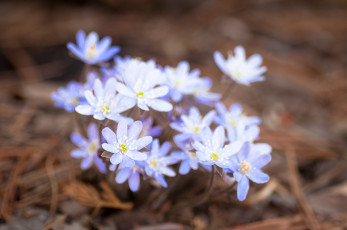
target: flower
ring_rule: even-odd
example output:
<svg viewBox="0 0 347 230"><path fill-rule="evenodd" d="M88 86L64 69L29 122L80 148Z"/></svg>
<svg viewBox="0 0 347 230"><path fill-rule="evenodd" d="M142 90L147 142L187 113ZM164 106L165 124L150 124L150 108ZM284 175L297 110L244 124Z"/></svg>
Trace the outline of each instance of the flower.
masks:
<svg viewBox="0 0 347 230"><path fill-rule="evenodd" d="M193 95L194 95L196 100L201 103L204 104L212 106L213 105L212 101L213 102L217 101L221 99L221 95L216 93L213 93L209 91L212 86L212 82L209 78L205 77L207 78L199 78L198 82L193 87Z"/></svg>
<svg viewBox="0 0 347 230"><path fill-rule="evenodd" d="M156 137L160 135L162 131L162 128L159 126L157 126L153 127L153 119L152 117L148 117L146 120L145 113L141 118L141 120L143 124L143 128L140 134L140 137L150 135L148 136Z"/></svg>
<svg viewBox="0 0 347 230"><path fill-rule="evenodd" d="M189 142L178 142L180 143L176 143L182 151L171 152L171 156L174 158L182 161L179 169L179 173L182 175L188 174L190 170L190 169L197 170L198 168L198 159L194 150L192 146Z"/></svg>
<svg viewBox="0 0 347 230"><path fill-rule="evenodd" d="M181 61L177 66L177 68L173 68L168 66L165 67L163 73L165 76L167 81L166 84L170 89L170 90L169 94L173 101L177 102L181 101L183 95L190 95L194 93L194 89L195 87L199 82L199 78L200 70L196 69L189 73L189 63L184 61Z"/></svg>
<svg viewBox="0 0 347 230"><path fill-rule="evenodd" d="M166 101L158 98L165 96L169 92L169 88L167 86L163 86L164 80L165 80L159 69L156 66L154 61L150 61L146 62L135 60L137 61L127 61L122 64L118 78L123 80L124 83L117 82L116 87L117 91L122 95L129 97L129 107L133 107L137 104L140 109L148 111L150 107L155 110L165 112L172 110L172 105Z"/></svg>
<svg viewBox="0 0 347 230"><path fill-rule="evenodd" d="M155 178L162 186L167 187L167 184L163 176L164 175L172 177L173 177L177 174L170 168L166 166L173 164L177 162L177 160L169 156L166 156L171 146L170 142L164 142L160 148L158 139L155 139L152 144L151 152L149 153L148 154L148 158L146 161L145 167L145 171L147 175Z"/></svg>
<svg viewBox="0 0 347 230"><path fill-rule="evenodd" d="M240 149L242 145L242 142L236 141L224 146L225 140L225 132L223 126L218 126L213 133L209 127L204 128L200 135L202 142L195 140L193 143L193 147L197 150L196 155L200 163L206 165L216 165L222 168L226 168L229 163L229 159L232 155L237 153Z"/></svg>
<svg viewBox="0 0 347 230"><path fill-rule="evenodd" d="M228 76L239 84L248 85L253 82L260 81L264 81L265 77L261 75L266 71L266 67L260 66L262 62L262 57L257 54L252 55L247 61L244 48L241 46L237 46L235 49L235 57L230 52L226 61L221 53L217 51L214 54L214 58L216 63L221 70Z"/></svg>
<svg viewBox="0 0 347 230"><path fill-rule="evenodd" d="M180 142L186 140L190 138L199 138L199 135L204 128L209 126L214 118L215 114L215 111L210 111L210 112L206 114L204 118L202 118L199 111L196 107L192 107L189 111L189 115L182 115L180 119L184 122L173 122L170 124L171 128L172 128L182 133L177 135L174 138L176 142Z"/></svg>
<svg viewBox="0 0 347 230"><path fill-rule="evenodd" d="M121 184L128 180L129 187L131 191L135 192L138 190L140 183L140 174L143 174L144 172L144 168L141 166L140 166L139 162L135 161L135 165L132 167L120 167L117 173L116 180L117 183ZM116 167L116 165L110 165L110 169L111 171L115 171Z"/></svg>
<svg viewBox="0 0 347 230"><path fill-rule="evenodd" d="M80 30L76 35L77 42L77 46L72 43L67 43L67 48L73 53L80 59L86 63L91 64L95 64L99 62L103 62L108 60L114 56L115 54L119 52L120 48L115 46L110 47L111 41L111 37L104 37L99 43L98 33L92 32L86 36L85 32Z"/></svg>
<svg viewBox="0 0 347 230"><path fill-rule="evenodd" d="M260 155L253 151L249 142L245 142L238 154L232 156L229 167L233 172L233 176L238 183L237 192L237 196L240 201L246 200L245 199L249 189L249 179L256 183L264 183L269 180L269 176L261 171L261 168L267 164L271 161L271 154L262 154Z"/></svg>
<svg viewBox="0 0 347 230"><path fill-rule="evenodd" d="M113 153L109 161L114 165L120 165L120 167L132 167L135 165L135 161L142 161L147 159L147 156L144 152L138 152L152 142L152 137L148 136L145 136L138 139L138 137L141 131L143 126L141 121L135 121L128 129L127 120L121 119L118 124L117 129L117 135L108 127L104 128L102 131L103 136L107 142L102 144L102 148L108 152Z"/></svg>
<svg viewBox="0 0 347 230"><path fill-rule="evenodd" d="M77 112L83 115L93 115L94 118L98 120L103 120L106 118L113 120L118 121L123 118L120 113L125 111L129 109L129 103L128 98L120 95L116 95L116 87L115 89L116 80L113 78L109 78L106 82L104 87L102 83L99 78L95 80L93 89L94 93L90 90L85 90L85 96L87 101L87 105L80 105L76 107L76 112Z"/></svg>
<svg viewBox="0 0 347 230"><path fill-rule="evenodd" d="M86 139L79 134L74 132L71 136L71 140L74 144L78 146L79 148L74 150L71 152L71 156L75 158L84 158L81 162L81 168L84 170L90 168L90 167L94 161L95 166L96 165L100 172L105 173L106 171L106 166L104 162L102 160L97 154L98 149L100 148L98 131L96 125L92 122L88 127L88 139Z"/></svg>
<svg viewBox="0 0 347 230"><path fill-rule="evenodd" d="M65 110L69 112L73 112L78 104L80 104L83 100L84 102L84 97L82 93L83 89L83 85L79 83L75 82L70 82L67 86L66 88L59 87L58 92L54 92L51 94L51 98L56 101L55 106L58 107L64 108Z"/></svg>
<svg viewBox="0 0 347 230"><path fill-rule="evenodd" d="M259 133L259 127L255 126L261 122L261 119L257 117L248 117L242 114L242 109L241 105L237 104L231 105L228 111L222 102L217 102L215 106L218 112L218 116L215 116L215 121L218 125L222 125L226 128L228 133L228 137L231 142L238 140L247 141L254 141L258 137Z"/></svg>

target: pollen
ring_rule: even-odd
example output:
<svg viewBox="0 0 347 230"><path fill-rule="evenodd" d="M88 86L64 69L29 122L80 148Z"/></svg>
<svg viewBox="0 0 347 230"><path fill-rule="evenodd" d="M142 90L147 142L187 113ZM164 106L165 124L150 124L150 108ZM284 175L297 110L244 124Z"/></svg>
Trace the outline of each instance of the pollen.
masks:
<svg viewBox="0 0 347 230"><path fill-rule="evenodd" d="M234 75L236 79L237 78L241 78L242 76L242 72L240 71L236 71Z"/></svg>
<svg viewBox="0 0 347 230"><path fill-rule="evenodd" d="M73 105L78 105L79 101L79 99L77 98L73 98L71 102Z"/></svg>
<svg viewBox="0 0 347 230"><path fill-rule="evenodd" d="M123 153L125 153L128 149L127 145L123 144L121 144L120 148L120 152Z"/></svg>
<svg viewBox="0 0 347 230"><path fill-rule="evenodd" d="M102 108L102 113L105 114L109 113L110 111L110 107L107 105L103 105Z"/></svg>
<svg viewBox="0 0 347 230"><path fill-rule="evenodd" d="M251 168L251 166L248 162L244 161L243 160L240 164L239 171L244 174L247 174Z"/></svg>
<svg viewBox="0 0 347 230"><path fill-rule="evenodd" d="M237 122L235 119L233 119L229 121L229 124L232 126L236 126Z"/></svg>
<svg viewBox="0 0 347 230"><path fill-rule="evenodd" d="M190 158L196 158L196 153L192 152L193 151L188 151L187 153Z"/></svg>
<svg viewBox="0 0 347 230"><path fill-rule="evenodd" d="M212 153L211 157L213 161L219 160L217 159L219 158L217 153Z"/></svg>

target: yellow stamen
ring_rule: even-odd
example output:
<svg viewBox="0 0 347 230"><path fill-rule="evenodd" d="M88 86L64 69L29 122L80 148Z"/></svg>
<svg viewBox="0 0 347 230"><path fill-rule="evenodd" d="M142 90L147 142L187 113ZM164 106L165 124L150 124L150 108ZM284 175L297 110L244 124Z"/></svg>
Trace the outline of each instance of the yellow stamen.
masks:
<svg viewBox="0 0 347 230"><path fill-rule="evenodd" d="M211 157L213 161L219 160L218 159L218 154L216 153L212 153Z"/></svg>
<svg viewBox="0 0 347 230"><path fill-rule="evenodd" d="M120 149L121 152L124 153L126 152L128 148L125 144L121 144Z"/></svg>
<svg viewBox="0 0 347 230"><path fill-rule="evenodd" d="M158 162L154 160L150 162L150 168L154 168L157 167L158 163Z"/></svg>
<svg viewBox="0 0 347 230"><path fill-rule="evenodd" d="M140 91L141 92L137 92L136 96L138 99L142 99L144 96L144 92Z"/></svg>
<svg viewBox="0 0 347 230"><path fill-rule="evenodd" d="M109 113L110 111L110 107L107 105L103 105L102 108L102 113L105 114Z"/></svg>
<svg viewBox="0 0 347 230"><path fill-rule="evenodd" d="M96 44L94 44L87 49L87 59L93 59L95 57L96 53Z"/></svg>
<svg viewBox="0 0 347 230"><path fill-rule="evenodd" d="M239 171L244 174L247 174L249 171L251 167L251 166L248 162L244 161L240 163Z"/></svg>

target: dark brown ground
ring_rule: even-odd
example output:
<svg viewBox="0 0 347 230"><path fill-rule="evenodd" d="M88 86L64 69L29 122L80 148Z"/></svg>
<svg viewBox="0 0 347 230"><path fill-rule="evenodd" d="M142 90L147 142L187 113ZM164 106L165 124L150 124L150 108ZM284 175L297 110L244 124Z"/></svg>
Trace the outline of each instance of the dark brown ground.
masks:
<svg viewBox="0 0 347 230"><path fill-rule="evenodd" d="M283 1L267 0L261 1L243 0L134 0L75 1L1 1L0 6L0 217L0 230L37 229L155 229L233 229L237 230L264 229L337 229L347 229L347 75L347 2L342 0ZM189 60L193 67L201 69L204 75L213 77L216 91L223 92L227 87L219 82L221 73L214 64L212 54L216 49L224 53L238 45L244 45L248 53L261 53L268 68L267 81L247 87L239 86L234 88L226 103L241 102L250 115L259 115L263 119L261 140L274 146L273 161L264 170L272 176L270 182L263 186L252 185L246 202L237 202L235 193L211 196L208 202L194 208L186 208L175 213L169 213L171 205L189 188L171 192L159 210L153 210L154 204L143 204L143 200L150 200L162 190L156 189L149 198L117 193L124 202L135 202L131 211L118 211L131 208L131 204L119 202L113 189L115 185L93 171L81 172L77 161L72 161L68 155L73 147L69 140L69 135L73 129L74 120L72 115L54 107L49 94L58 87L79 76L82 71L82 64L69 56L65 46L68 41L74 41L75 32L79 29L88 31L96 30L101 36L111 35L114 43L122 47L122 54L156 59L159 64L175 65L181 60ZM216 181L213 194L226 188L221 181ZM200 190L205 186L200 180L195 183Z"/></svg>

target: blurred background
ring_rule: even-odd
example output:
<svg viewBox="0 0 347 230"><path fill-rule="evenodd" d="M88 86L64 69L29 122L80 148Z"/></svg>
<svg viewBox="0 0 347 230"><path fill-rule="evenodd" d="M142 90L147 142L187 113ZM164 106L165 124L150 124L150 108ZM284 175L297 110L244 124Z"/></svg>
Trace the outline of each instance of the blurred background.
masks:
<svg viewBox="0 0 347 230"><path fill-rule="evenodd" d="M347 10L347 1L343 0L110 0L18 1L4 0L0 4L0 229L164 229L239 229L347 229L347 224ZM72 162L69 157L72 146L69 142L69 137L74 125L73 116L60 109L54 108L50 93L70 81L78 79L83 70L83 64L69 55L66 48L66 42L75 42L75 33L81 29L87 32L96 31L101 37L112 36L113 44L121 47L121 55L137 56L146 59L155 58L158 64L175 66L181 60L188 60L193 68L200 68L203 75L211 77L214 82L214 91L223 92L227 89L221 80L221 73L213 61L213 52L217 50L225 54L239 44L244 46L248 57L255 52L261 54L268 69L266 82L256 83L250 87L236 86L224 101L228 105L238 102L243 105L247 114L260 116L263 121L259 140L273 145L273 161L264 169L273 178L264 186L252 186L247 200L241 203L235 200L235 194L215 197L199 208L183 210L180 214L172 216L166 214L169 204L162 210L153 212L139 208L131 211L100 210L98 200L90 207L85 207L69 192L74 181L85 173L91 182L104 180L91 173L78 171L78 162ZM81 184L80 193L97 195L104 187L93 188Z"/></svg>

